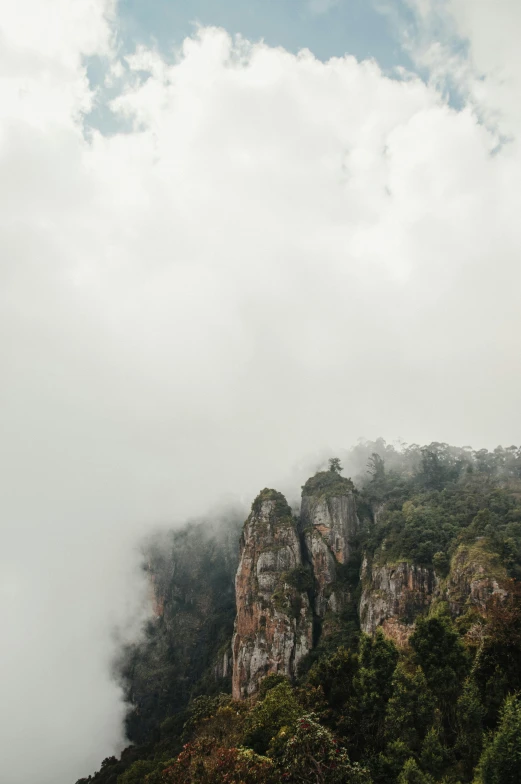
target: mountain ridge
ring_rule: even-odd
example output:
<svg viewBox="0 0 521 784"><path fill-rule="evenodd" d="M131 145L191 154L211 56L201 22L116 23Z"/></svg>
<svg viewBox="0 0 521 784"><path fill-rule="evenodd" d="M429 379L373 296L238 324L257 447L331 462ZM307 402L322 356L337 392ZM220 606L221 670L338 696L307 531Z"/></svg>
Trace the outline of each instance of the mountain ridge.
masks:
<svg viewBox="0 0 521 784"><path fill-rule="evenodd" d="M296 715L311 710L308 726L338 733L349 755L344 781L440 781L435 769L410 742L399 754L384 730L399 690L398 666L408 671L412 660L425 682L425 694L438 712L436 733L449 750L441 769L447 782L471 782L483 747L485 729L499 731L501 708L521 684L521 669L503 661L510 683L497 682L484 664L487 632L499 618L508 625L507 616L518 611L518 578L521 572L521 456L516 449L471 452L441 444L408 448L401 455L381 441L366 445L366 479L355 483L342 476L338 458L303 484L301 513L295 516L281 493L266 488L257 496L239 538L239 521L224 522L212 533L195 526L173 535L171 556L158 555L148 566L159 614L150 626L150 639L128 653L122 671L132 708L127 723L129 738L139 745L126 752L128 762L113 760L90 780L113 784L200 781L193 772L179 779L179 759L183 738L200 745L200 727L213 720L220 729L228 705L251 721L256 711L276 695L295 706L286 732L297 739ZM451 727L456 721L416 649L426 632L446 638L457 652L452 676L454 701L462 700L470 662L484 667L476 711L483 714L472 760L467 762ZM227 740L233 739L234 770L241 770L240 749L249 747L269 761L250 760L252 769L264 765L277 782L290 747L280 740L280 755L270 743L258 744L235 728ZM390 681L376 685L381 715L372 719L380 729L376 741L363 727L368 718L360 707L369 699L357 680L360 666L377 673L381 656L390 660ZM328 693L327 661L346 669L345 681L354 684L339 717ZM167 580L158 565L162 557L165 564L184 561L184 570L171 569ZM201 770L213 765L213 751L206 755L197 746ZM133 779L127 773L139 762L147 762ZM415 768L424 778L402 778ZM362 710L360 725L352 718ZM406 743L399 732L395 744ZM201 652L192 662L192 650ZM364 743L355 740L362 731Z"/></svg>

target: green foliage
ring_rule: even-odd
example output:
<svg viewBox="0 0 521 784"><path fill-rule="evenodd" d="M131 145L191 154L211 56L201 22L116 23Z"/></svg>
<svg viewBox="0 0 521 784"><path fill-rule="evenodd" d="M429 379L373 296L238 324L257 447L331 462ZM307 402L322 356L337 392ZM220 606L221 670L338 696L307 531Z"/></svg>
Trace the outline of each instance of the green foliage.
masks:
<svg viewBox="0 0 521 784"><path fill-rule="evenodd" d="M422 743L428 730L432 725L434 719L435 699L428 686L424 673L420 666L412 667L408 662L402 661L397 665L392 680L392 695L387 704L385 720L385 731L388 741L395 741L399 740L406 745L409 751L419 752Z"/></svg>
<svg viewBox="0 0 521 784"><path fill-rule="evenodd" d="M266 697L267 693L276 686L283 683L288 683L287 677L279 673L271 673L264 677L261 681L258 694L259 699L262 700Z"/></svg>
<svg viewBox="0 0 521 784"><path fill-rule="evenodd" d="M358 500L359 515L374 520L374 506L386 505L379 511L377 524L365 526L363 546L381 560L389 562L404 560L426 565L435 565L439 576L447 575L450 558L461 541L474 542L478 536L486 536L490 550L498 554L512 577L521 577L521 498L519 482L521 475L521 448L497 449L485 461L483 453L476 453L442 444L433 444L421 448L414 445L400 452L379 442L364 447L369 460L367 477ZM371 453L375 446L380 451Z"/></svg>
<svg viewBox="0 0 521 784"><path fill-rule="evenodd" d="M289 683L285 681L280 683L269 690L263 700L256 703L246 718L244 730L244 745L251 747L257 754L265 754L273 740L282 728L292 729L300 713L300 709Z"/></svg>
<svg viewBox="0 0 521 784"><path fill-rule="evenodd" d="M353 693L348 705L344 722L339 722L339 726L349 738L349 742L357 756L361 755L364 749L371 754L376 754L385 747L385 717L387 703L392 693L393 674L397 663L399 654L393 642L385 637L380 628L372 638L364 634L360 639L358 660L359 665L352 682Z"/></svg>
<svg viewBox="0 0 521 784"><path fill-rule="evenodd" d="M420 756L420 760L422 768L437 776L441 773L445 766L448 756L446 748L442 744L438 727L434 726L427 733L423 742Z"/></svg>
<svg viewBox="0 0 521 784"><path fill-rule="evenodd" d="M437 575L443 578L447 576L449 572L450 568L450 561L446 553L439 551L434 554L432 559L432 563Z"/></svg>
<svg viewBox="0 0 521 784"><path fill-rule="evenodd" d="M398 784L434 784L434 779L429 775L422 772L414 758L409 758L406 762L398 778Z"/></svg>
<svg viewBox="0 0 521 784"><path fill-rule="evenodd" d="M258 755L249 749L221 747L211 740L205 740L186 745L176 761L164 770L162 780L163 784L280 784L280 778L273 762L269 759Z"/></svg>
<svg viewBox="0 0 521 784"><path fill-rule="evenodd" d="M339 474L342 472L343 468L341 465L340 459L338 458L330 458L328 462L329 464L329 471L332 472Z"/></svg>
<svg viewBox="0 0 521 784"><path fill-rule="evenodd" d="M482 637L473 666L473 676L479 688L485 710L484 727L490 729L496 725L500 708L506 696L513 691L521 691L521 585L513 580L504 585L509 594L504 600L494 596L488 603L486 615L486 622L482 632Z"/></svg>
<svg viewBox="0 0 521 784"><path fill-rule="evenodd" d="M501 712L499 726L496 732L489 738L479 762L476 773L475 784L519 784L521 767L521 700L518 696L510 695L506 700Z"/></svg>
<svg viewBox="0 0 521 784"><path fill-rule="evenodd" d="M325 698L332 711L338 714L352 694L352 684L353 678L358 668L358 656L344 647L340 647L331 655L322 657L313 665L308 674L307 681L312 686L321 688Z"/></svg>
<svg viewBox="0 0 521 784"><path fill-rule="evenodd" d="M482 746L483 732L483 721L485 713L477 684L473 678L468 678L465 682L462 693L458 700L456 712L457 734L455 749L461 760L461 766L463 774L466 780L470 780L474 768L479 758Z"/></svg>
<svg viewBox="0 0 521 784"><path fill-rule="evenodd" d="M282 674L269 674L262 682L256 700L232 701L229 680L217 679L214 668L230 643L235 612L233 582L237 561L238 523L231 520L218 535L205 523L172 534L166 545L147 553L147 564L164 611L149 625L145 643L128 651L122 672L135 705L128 726L135 745L124 751L120 760L108 757L89 781L93 784L276 784L304 782L375 784L509 784L520 781L520 702L512 693L521 692L521 588L511 577L521 576L521 449L513 448L474 452L441 444L395 448L380 441L355 447L356 464L368 467L362 486L354 492L361 528L358 541L351 541L350 561L337 567L334 589L353 599L338 614L315 620L318 643L308 657L308 670L294 687ZM379 630L372 638L358 632L356 609L361 557L364 552L374 564L402 561L433 567L443 589L450 588L450 611L464 610L455 623L441 604L428 618L417 618L409 645L399 649ZM306 565L283 574L270 601L298 615L302 593L313 599L314 575ZM340 476L341 466L334 458L328 471L321 471L305 483L302 495L328 499L355 490L351 481ZM507 594L498 593L486 604L467 609L467 583L478 576L494 579ZM258 513L264 500L273 502L272 521L295 526L295 520L283 495L267 488L256 499L251 510ZM350 455L344 464L352 471Z"/></svg>
<svg viewBox="0 0 521 784"><path fill-rule="evenodd" d="M456 701L460 693L462 684L469 670L469 661L468 656L456 630L449 616L441 613L433 617L417 619L416 628L410 639L410 643L415 653L417 663L422 667L428 686L438 700L443 712L447 712Z"/></svg>
<svg viewBox="0 0 521 784"><path fill-rule="evenodd" d="M211 716L222 706L230 702L230 697L227 695L219 695L212 697L205 695L201 695L194 699L189 706L186 712L186 720L183 727L183 741L189 740L203 721Z"/></svg>
<svg viewBox="0 0 521 784"><path fill-rule="evenodd" d="M312 713L303 716L298 720L294 734L287 743L281 763L283 781L298 784L316 784L316 782L327 782L327 784L371 784L371 779L368 771L357 764L352 764L346 752L334 738L331 732L317 721L317 717Z"/></svg>
<svg viewBox="0 0 521 784"><path fill-rule="evenodd" d="M374 781L378 784L389 784L389 782L396 782L401 771L405 763L409 758L411 752L408 746L401 740L396 740L388 743L384 751L372 758L371 763Z"/></svg>
<svg viewBox="0 0 521 784"><path fill-rule="evenodd" d="M117 778L117 784L142 784L145 780L146 775L154 771L156 764L153 762L145 760L137 760L121 775Z"/></svg>
<svg viewBox="0 0 521 784"><path fill-rule="evenodd" d="M307 480L302 489L302 496L313 496L330 498L348 494L354 490L354 485L351 479L343 477L335 470L317 472L314 476Z"/></svg>
<svg viewBox="0 0 521 784"><path fill-rule="evenodd" d="M299 565L290 571L283 574L282 580L301 593L312 591L314 584L313 572L309 566Z"/></svg>
<svg viewBox="0 0 521 784"><path fill-rule="evenodd" d="M376 485L381 486L385 477L385 463L382 457L374 451L369 458L367 464L368 471L370 475L373 486Z"/></svg>
<svg viewBox="0 0 521 784"><path fill-rule="evenodd" d="M255 499L252 505L252 513L257 515L261 512L262 504L266 501L270 501L274 502L274 506L273 513L275 517L283 519L284 518L288 518L292 519L292 512L283 494L273 489L268 488L264 488Z"/></svg>

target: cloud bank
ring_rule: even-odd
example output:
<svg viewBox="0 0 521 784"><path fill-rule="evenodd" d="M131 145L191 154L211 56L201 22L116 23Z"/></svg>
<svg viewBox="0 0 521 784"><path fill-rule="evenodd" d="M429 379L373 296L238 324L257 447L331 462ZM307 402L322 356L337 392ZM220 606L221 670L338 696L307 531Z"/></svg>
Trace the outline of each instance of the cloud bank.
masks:
<svg viewBox="0 0 521 784"><path fill-rule="evenodd" d="M133 635L141 616L145 588L139 578L135 541L150 524L175 522L205 511L231 492L245 500L280 478L306 454L349 445L360 435L491 446L521 441L519 343L521 119L517 101L521 64L513 36L520 11L505 0L502 15L467 0L413 3L416 25L406 44L431 77L426 82L411 73L390 79L372 62L347 57L320 63L307 51L297 55L231 38L223 30L203 29L186 41L172 64L155 51L141 48L127 58L119 54L117 8L104 0L24 0L3 10L0 26L0 346L3 376L0 411L1 508L0 597L4 642L0 654L5 706L0 725L5 783L66 784L91 771L121 743L121 695L109 677L118 635ZM129 132L104 133L87 128L86 116L110 89L112 111ZM92 57L104 68L106 84L95 92L85 70ZM450 108L443 92L449 79L458 86L463 108Z"/></svg>

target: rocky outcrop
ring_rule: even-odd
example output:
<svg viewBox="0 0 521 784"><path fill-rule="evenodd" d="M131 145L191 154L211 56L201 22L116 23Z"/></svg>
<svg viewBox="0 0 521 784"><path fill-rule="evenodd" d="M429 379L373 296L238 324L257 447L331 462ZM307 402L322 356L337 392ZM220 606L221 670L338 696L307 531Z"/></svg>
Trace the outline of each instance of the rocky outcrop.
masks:
<svg viewBox="0 0 521 784"><path fill-rule="evenodd" d="M461 544L453 555L448 576L439 586L438 595L439 600L446 601L453 616L459 615L471 608L481 611L485 610L488 600L495 595L503 599L507 593L501 586L507 578L507 572L498 554L490 551L486 537L479 537L476 541L470 544Z"/></svg>
<svg viewBox="0 0 521 784"><path fill-rule="evenodd" d="M339 565L345 565L351 553L359 525L351 482L332 472L322 472L304 485L303 490L300 524L304 539L308 558L311 563L315 580L314 603L314 612L322 620L328 612L339 612L348 600L348 589L339 580Z"/></svg>
<svg viewBox="0 0 521 784"><path fill-rule="evenodd" d="M303 529L312 528L320 534L338 563L346 564L351 551L351 545L358 531L358 521L353 493L346 489L345 494L332 496L326 495L302 495L301 522Z"/></svg>
<svg viewBox="0 0 521 784"><path fill-rule="evenodd" d="M217 680L221 679L225 679L231 676L233 665L231 644L227 644L225 648L219 651L216 658L216 662L214 666L214 675Z"/></svg>
<svg viewBox="0 0 521 784"><path fill-rule="evenodd" d="M245 524L240 545L240 558L235 581L237 613L232 647L233 657L232 687L234 698L241 699L257 692L261 680L267 673L276 672L292 677L296 674L298 664L312 647L312 614L307 591L301 586L304 569L300 540L292 513L283 496L275 491L266 489L254 501L251 513Z"/></svg>
<svg viewBox="0 0 521 784"><path fill-rule="evenodd" d="M365 556L361 570L362 590L360 605L360 622L362 631L371 634L388 620L392 620L393 624L387 623L387 627L390 631L389 635L403 643L412 629L412 625L416 616L429 608L438 585L438 580L433 569L419 566L403 561L398 563L378 565L372 564Z"/></svg>
<svg viewBox="0 0 521 784"><path fill-rule="evenodd" d="M451 559L450 570L444 579L431 568L419 566L404 561L390 564L371 564L366 556L363 561L361 574L362 590L359 610L361 629L371 635L380 625L388 637L392 638L400 645L405 644L413 629L416 616L429 610L430 606L445 602L452 616L456 617L471 609L483 612L489 599L494 595L502 599L508 594L502 586L507 578L506 570L498 554L490 551L486 537L479 537L474 543L460 545Z"/></svg>
<svg viewBox="0 0 521 784"><path fill-rule="evenodd" d="M316 615L320 618L324 618L328 610L338 611L341 601L338 596L339 592L334 590L337 577L337 562L326 541L318 529L311 527L304 532L307 555L311 563L315 582L313 608Z"/></svg>

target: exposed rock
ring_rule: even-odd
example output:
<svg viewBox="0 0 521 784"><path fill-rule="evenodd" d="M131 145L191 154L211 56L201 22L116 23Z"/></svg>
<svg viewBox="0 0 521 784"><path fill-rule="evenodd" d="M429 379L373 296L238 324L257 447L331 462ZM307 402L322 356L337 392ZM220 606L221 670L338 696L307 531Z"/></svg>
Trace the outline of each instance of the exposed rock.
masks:
<svg viewBox="0 0 521 784"><path fill-rule="evenodd" d="M500 586L507 579L507 572L499 556L488 549L488 543L485 537L479 537L474 543L460 545L452 558L450 571L446 579L439 586L438 597L447 602L452 615L458 616L471 607L483 612L490 597L494 595L504 598L508 593Z"/></svg>
<svg viewBox="0 0 521 784"><path fill-rule="evenodd" d="M331 472L323 472L307 482L303 489L300 524L303 532L308 556L312 566L315 579L314 612L320 618L324 618L328 611L339 613L348 599L347 587L338 585L338 566L348 561L359 526L351 482Z"/></svg>
<svg viewBox="0 0 521 784"><path fill-rule="evenodd" d="M506 570L497 554L490 552L486 538L480 537L474 543L460 545L452 558L449 574L442 580L432 568L423 567L406 562L378 565L372 564L364 557L361 571L362 591L360 603L360 618L362 631L372 634L381 625L385 633L399 644L404 644L414 627L414 619L418 614L427 612L433 603L446 602L454 618L473 608L483 613L490 596L506 597L507 592L501 587L507 576Z"/></svg>
<svg viewBox="0 0 521 784"><path fill-rule="evenodd" d="M328 610L338 611L338 600L332 588L336 580L337 570L337 562L321 532L313 527L306 530L304 534L308 557L311 561L315 580L314 613L322 619Z"/></svg>
<svg viewBox="0 0 521 784"><path fill-rule="evenodd" d="M346 563L351 551L351 544L358 531L358 522L354 497L351 491L346 491L345 494L336 496L318 495L303 495L302 499L301 516L303 530L311 526L320 533L338 563Z"/></svg>
<svg viewBox="0 0 521 784"><path fill-rule="evenodd" d="M240 559L235 582L237 611L233 641L233 670L232 685L234 698L241 699L257 692L261 680L267 673L278 672L293 678L300 661L312 647L312 614L307 593L295 586L295 579L303 565L299 537L290 509L282 495L273 490L264 490L254 502L251 513L245 524L240 545Z"/></svg>
<svg viewBox="0 0 521 784"><path fill-rule="evenodd" d="M361 567L362 593L360 603L360 620L362 631L371 634L388 619L396 619L404 626L411 626L416 615L425 612L431 603L438 581L433 569L419 566L404 561L399 563L379 565L371 565L366 556Z"/></svg>
<svg viewBox="0 0 521 784"><path fill-rule="evenodd" d="M231 676L233 667L232 650L231 645L228 644L223 651L219 651L214 669L214 674L216 679L225 679Z"/></svg>

